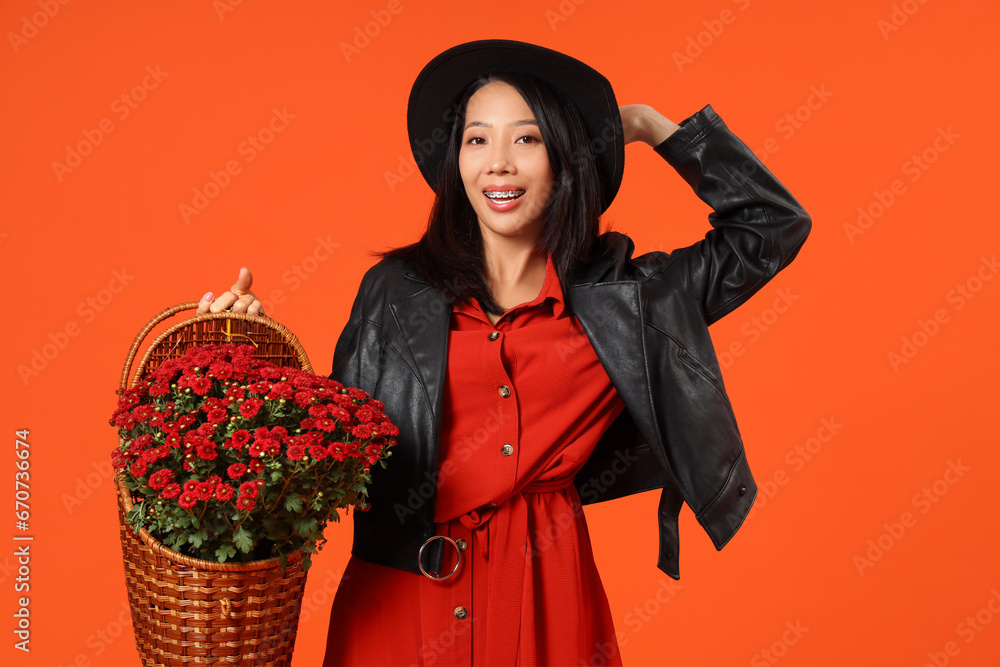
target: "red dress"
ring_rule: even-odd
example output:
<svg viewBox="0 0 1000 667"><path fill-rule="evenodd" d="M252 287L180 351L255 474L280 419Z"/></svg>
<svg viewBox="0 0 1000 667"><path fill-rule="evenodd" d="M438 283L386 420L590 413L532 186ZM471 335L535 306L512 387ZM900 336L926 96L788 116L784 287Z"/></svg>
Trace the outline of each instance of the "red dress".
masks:
<svg viewBox="0 0 1000 667"><path fill-rule="evenodd" d="M525 667L621 665L609 604L593 559L587 524L573 478L624 406L576 319L565 312L561 286L550 258L541 292L534 300L508 310L494 327L476 302L452 310L435 510L436 534L451 537L462 549L458 571L443 582L420 575L351 558L335 598L324 665L343 667ZM454 568L458 551L446 541L442 576Z"/></svg>

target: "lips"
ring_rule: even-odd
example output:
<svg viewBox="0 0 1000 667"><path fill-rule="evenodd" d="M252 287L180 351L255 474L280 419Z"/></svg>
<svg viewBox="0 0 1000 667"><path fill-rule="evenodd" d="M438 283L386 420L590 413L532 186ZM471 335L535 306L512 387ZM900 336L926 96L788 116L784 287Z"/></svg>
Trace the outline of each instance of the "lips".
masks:
<svg viewBox="0 0 1000 667"><path fill-rule="evenodd" d="M482 191L490 208L496 211L507 211L517 206L526 190L510 186L489 186Z"/></svg>

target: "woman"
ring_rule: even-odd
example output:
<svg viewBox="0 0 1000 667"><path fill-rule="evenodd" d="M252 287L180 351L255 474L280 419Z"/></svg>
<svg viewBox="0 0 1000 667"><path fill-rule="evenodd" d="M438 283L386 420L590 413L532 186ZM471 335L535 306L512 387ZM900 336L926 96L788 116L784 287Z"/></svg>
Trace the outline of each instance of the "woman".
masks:
<svg viewBox="0 0 1000 667"><path fill-rule="evenodd" d="M598 72L563 54L519 42L492 40L460 45L440 54L422 70L411 91L408 118L411 146L423 174L437 194L426 233L415 245L391 251L366 274L335 352L332 377L379 397L401 433L388 468L373 470L369 511L355 513L353 553L333 606L326 665L621 665L614 625L592 553L582 505L655 489L660 490L658 568L678 578L677 513L686 501L720 550L740 526L757 494L706 326L747 300L794 257L809 231L810 218L709 106L677 125L646 105L617 106L611 85ZM624 144L641 141L654 148L714 210L707 237L686 249L632 257L632 241L618 233L599 234L598 219L622 182ZM243 271L233 290L214 301L208 294L199 309L260 312Z"/></svg>

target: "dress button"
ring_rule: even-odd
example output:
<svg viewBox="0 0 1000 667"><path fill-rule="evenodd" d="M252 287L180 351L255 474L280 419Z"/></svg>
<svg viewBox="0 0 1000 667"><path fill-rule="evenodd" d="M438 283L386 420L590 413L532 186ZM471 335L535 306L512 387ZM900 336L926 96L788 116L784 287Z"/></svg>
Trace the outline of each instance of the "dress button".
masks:
<svg viewBox="0 0 1000 667"><path fill-rule="evenodd" d="M746 485L744 484L740 484L738 490L740 496L744 495L746 491Z"/></svg>
<svg viewBox="0 0 1000 667"><path fill-rule="evenodd" d="M490 509L494 509L498 507L497 504L490 502L492 503L488 503L483 507Z"/></svg>
<svg viewBox="0 0 1000 667"><path fill-rule="evenodd" d="M468 611L462 606L457 606L454 611L454 615L460 620L466 618Z"/></svg>
<svg viewBox="0 0 1000 667"><path fill-rule="evenodd" d="M501 451L504 456L509 456L513 453L514 449L512 445L508 444L504 444L501 449Z"/></svg>
<svg viewBox="0 0 1000 667"><path fill-rule="evenodd" d="M511 392L510 388L506 385L501 385L498 390L501 397L506 398L510 396Z"/></svg>
<svg viewBox="0 0 1000 667"><path fill-rule="evenodd" d="M496 341L499 337L500 336L499 332L495 331L493 331L488 336L490 341Z"/></svg>
<svg viewBox="0 0 1000 667"><path fill-rule="evenodd" d="M466 541L465 540L460 538L456 540L456 544L458 547L460 551L462 551L466 550L467 546L468 546Z"/></svg>

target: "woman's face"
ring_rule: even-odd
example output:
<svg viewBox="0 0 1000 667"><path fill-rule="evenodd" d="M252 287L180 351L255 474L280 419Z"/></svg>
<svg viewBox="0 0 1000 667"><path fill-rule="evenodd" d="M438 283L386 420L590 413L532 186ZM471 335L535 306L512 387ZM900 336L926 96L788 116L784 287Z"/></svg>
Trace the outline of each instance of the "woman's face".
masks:
<svg viewBox="0 0 1000 667"><path fill-rule="evenodd" d="M477 216L484 239L501 237L535 243L539 237L543 225L544 211L553 187L553 177L546 150L536 119L525 101L513 87L503 82L491 82L475 92L468 102L459 159L459 169L468 197Z"/></svg>

